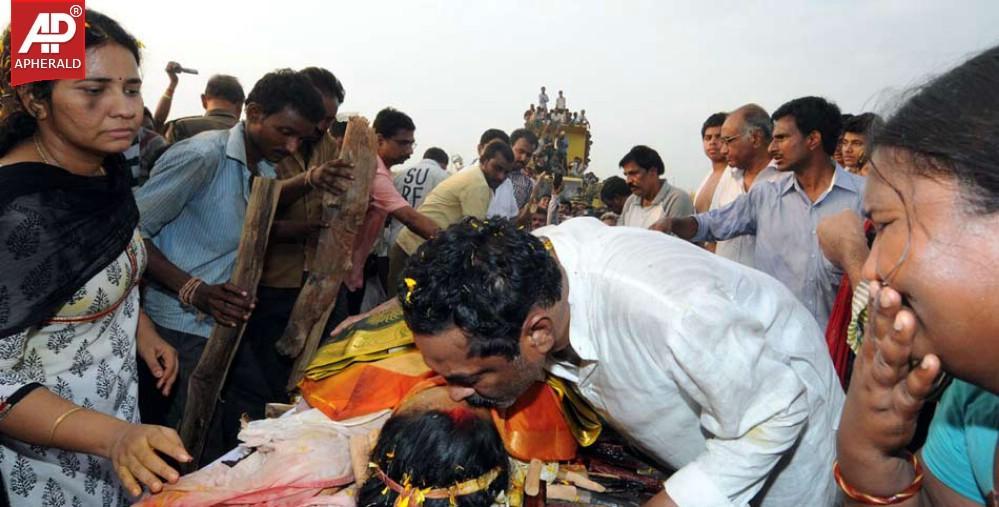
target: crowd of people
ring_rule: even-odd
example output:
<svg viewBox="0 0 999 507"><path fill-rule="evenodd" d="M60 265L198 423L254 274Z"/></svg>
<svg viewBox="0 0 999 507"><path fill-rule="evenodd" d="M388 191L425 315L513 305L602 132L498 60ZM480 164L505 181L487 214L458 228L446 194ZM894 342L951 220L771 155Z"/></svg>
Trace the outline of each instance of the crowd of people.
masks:
<svg viewBox="0 0 999 507"><path fill-rule="evenodd" d="M582 176L587 172L589 147L592 143L588 133L589 122L584 109L574 113L568 109L563 91L559 89L554 108L548 109L549 98L546 92L546 87L542 86L539 95L537 105L533 104L524 113L525 127L531 130L538 136L539 144L532 161L532 168L537 172L553 174L569 174L573 176ZM566 131L566 127L582 127L586 133L585 138L584 157L577 156L570 160L568 154L570 144Z"/></svg>
<svg viewBox="0 0 999 507"><path fill-rule="evenodd" d="M487 128L478 138L477 162L451 174L446 151L432 146L412 165L418 122L389 106L374 115L377 163L346 275L323 333L335 336L376 312L399 309L420 357L437 380L435 402L391 416L370 455L370 474L347 504L484 506L500 502L514 474L502 419L509 408L536 401L538 384L558 382L561 399L574 399L668 473L649 506L997 505L999 412L997 278L992 262L999 262L999 143L990 134L999 128L999 48L991 48L926 83L885 120L870 112L847 116L826 97L795 97L770 112L755 103L709 115L699 132L710 170L693 194L670 183L662 156L652 147L637 144L620 158L620 175L597 181L581 157L569 162L566 128L589 126L585 111L570 112L561 89L551 109L544 86L518 129ZM0 460L5 505L126 505L180 481L179 464L212 462L238 444L244 418L263 419L266 403L293 401L286 388L294 361L276 349L316 258L324 195L340 198L357 182L352 163L339 156L347 124L336 119L347 92L332 72L320 66L267 72L246 92L233 76L212 76L201 96L204 115L167 120L183 67L173 61L165 68L171 83L152 112L144 106L138 41L112 18L86 11L87 78L11 85L10 29L3 34L0 62ZM184 415L190 377L215 326L244 328L200 456L191 456L175 430ZM280 194L258 287L231 283L254 180L280 179ZM565 187L569 175L585 182L573 196Z"/></svg>

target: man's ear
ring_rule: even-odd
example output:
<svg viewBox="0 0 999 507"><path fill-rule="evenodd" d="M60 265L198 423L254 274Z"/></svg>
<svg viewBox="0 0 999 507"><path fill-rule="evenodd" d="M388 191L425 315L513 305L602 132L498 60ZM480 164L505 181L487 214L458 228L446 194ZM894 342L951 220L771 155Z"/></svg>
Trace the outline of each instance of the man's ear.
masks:
<svg viewBox="0 0 999 507"><path fill-rule="evenodd" d="M555 345L555 335L554 324L550 316L546 310L540 309L536 309L529 312L522 327L521 334L522 338L521 340L522 348L528 348L535 351L539 356L545 356L552 351Z"/></svg>
<svg viewBox="0 0 999 507"><path fill-rule="evenodd" d="M822 145L822 136L820 132L816 130L811 131L806 139L806 143L810 151L815 149L822 150L824 149Z"/></svg>
<svg viewBox="0 0 999 507"><path fill-rule="evenodd" d="M262 120L264 116L265 116L257 103L252 102L246 104L245 109L245 113L247 121L256 123Z"/></svg>

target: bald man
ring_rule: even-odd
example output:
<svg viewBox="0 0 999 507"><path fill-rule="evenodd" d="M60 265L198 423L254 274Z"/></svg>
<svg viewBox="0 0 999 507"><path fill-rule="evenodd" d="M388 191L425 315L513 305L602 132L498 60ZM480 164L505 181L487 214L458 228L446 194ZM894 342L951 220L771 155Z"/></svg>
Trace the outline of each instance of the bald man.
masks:
<svg viewBox="0 0 999 507"><path fill-rule="evenodd" d="M729 166L720 177L711 201L710 210L723 207L749 191L756 183L775 180L781 176L772 162L768 150L773 131L773 124L767 111L755 104L746 104L729 113L721 127L722 154ZM728 240L717 242L715 253L721 256L750 267L754 267L755 235L745 235Z"/></svg>

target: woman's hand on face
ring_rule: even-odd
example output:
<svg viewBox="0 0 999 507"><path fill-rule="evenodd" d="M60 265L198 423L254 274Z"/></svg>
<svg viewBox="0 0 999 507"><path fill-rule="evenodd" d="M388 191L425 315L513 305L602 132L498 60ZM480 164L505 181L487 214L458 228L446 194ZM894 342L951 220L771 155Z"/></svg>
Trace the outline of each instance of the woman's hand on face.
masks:
<svg viewBox="0 0 999 507"><path fill-rule="evenodd" d="M871 447L885 455L893 455L906 446L914 434L919 413L926 398L932 390L936 379L941 370L939 358L931 353L912 363L912 346L917 324L915 316L909 309L903 307L901 295L892 288L872 286L869 313L872 317L860 353L856 358L852 380L843 416L851 431L850 439L860 438L856 445Z"/></svg>

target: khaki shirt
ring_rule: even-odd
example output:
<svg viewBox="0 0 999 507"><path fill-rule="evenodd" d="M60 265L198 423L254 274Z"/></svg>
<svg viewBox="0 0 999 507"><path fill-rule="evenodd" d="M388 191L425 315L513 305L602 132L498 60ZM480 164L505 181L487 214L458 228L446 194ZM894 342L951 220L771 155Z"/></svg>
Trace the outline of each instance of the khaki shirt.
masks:
<svg viewBox="0 0 999 507"><path fill-rule="evenodd" d="M488 185L480 167L474 166L461 171L445 180L435 187L417 210L433 221L439 228L444 229L469 216L484 219L493 193ZM404 252L411 256L425 240L405 227L399 234L396 242Z"/></svg>
<svg viewBox="0 0 999 507"><path fill-rule="evenodd" d="M317 235L313 234L295 243L283 243L269 242L265 258L260 285L275 288L301 288L304 273L312 263L318 239ZM279 162L276 168L278 179L285 180L303 173L309 168L330 160L335 160L338 154L335 140L328 132L304 157L302 150ZM322 217L322 192L310 191L284 207L277 210L274 220L319 221Z"/></svg>
<svg viewBox="0 0 999 507"><path fill-rule="evenodd" d="M194 116L181 118L168 122L166 126L165 137L168 142L172 144L205 131L214 130L227 130L233 127L239 120L236 116L226 111L216 109L207 111L203 116Z"/></svg>

